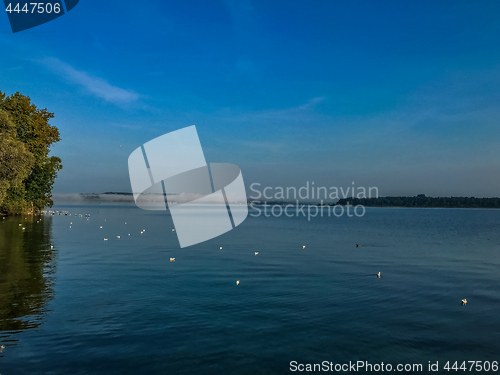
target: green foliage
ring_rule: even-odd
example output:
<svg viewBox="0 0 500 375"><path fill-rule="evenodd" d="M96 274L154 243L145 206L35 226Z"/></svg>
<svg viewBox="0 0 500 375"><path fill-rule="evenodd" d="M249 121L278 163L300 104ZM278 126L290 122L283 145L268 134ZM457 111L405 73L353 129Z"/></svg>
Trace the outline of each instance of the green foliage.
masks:
<svg viewBox="0 0 500 375"><path fill-rule="evenodd" d="M58 157L49 157L50 146L60 140L58 128L50 125L49 120L55 116L45 109L38 109L29 98L17 92L8 98L0 91L0 211L9 214L25 212L32 209L37 211L53 204L51 190L58 171L62 168L61 161Z"/></svg>
<svg viewBox="0 0 500 375"><path fill-rule="evenodd" d="M4 110L9 112L17 130L17 138L28 146L29 151L35 156L37 164L44 163L45 159L48 155L50 145L60 140L58 129L47 122L55 115L47 111L47 109L39 109L32 103L30 98L17 92L9 97L5 97L0 104L0 109Z"/></svg>
<svg viewBox="0 0 500 375"><path fill-rule="evenodd" d="M58 171L62 168L61 159L57 157L49 157L42 165L37 165L33 168L32 172L25 182L26 190L26 197L29 202L33 202L33 205L36 210L39 210L46 206L52 206L53 204L51 190Z"/></svg>
<svg viewBox="0 0 500 375"><path fill-rule="evenodd" d="M27 146L16 138L16 129L7 112L0 110L0 201L0 207L2 207L4 202L8 195L9 190L13 191L25 187L22 183L28 176L34 164L34 158L28 150ZM19 194L12 194L9 201L13 204L12 199ZM5 211L12 211L10 209Z"/></svg>
<svg viewBox="0 0 500 375"><path fill-rule="evenodd" d="M12 215L27 212L30 208L30 204L25 200L26 192L24 184L20 184L19 186L16 186L9 189L5 198L0 208L2 212L8 215Z"/></svg>

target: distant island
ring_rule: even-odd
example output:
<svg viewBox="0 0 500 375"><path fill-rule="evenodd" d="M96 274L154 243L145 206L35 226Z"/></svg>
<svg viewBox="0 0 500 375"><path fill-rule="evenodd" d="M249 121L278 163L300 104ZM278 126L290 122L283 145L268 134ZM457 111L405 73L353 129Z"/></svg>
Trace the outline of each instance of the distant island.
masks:
<svg viewBox="0 0 500 375"><path fill-rule="evenodd" d="M424 194L420 194L414 197L400 196L393 196L373 198L342 198L335 204L343 206L349 204L353 206L361 205L367 207L404 207L427 208L500 208L500 198L486 198L464 197L428 197Z"/></svg>

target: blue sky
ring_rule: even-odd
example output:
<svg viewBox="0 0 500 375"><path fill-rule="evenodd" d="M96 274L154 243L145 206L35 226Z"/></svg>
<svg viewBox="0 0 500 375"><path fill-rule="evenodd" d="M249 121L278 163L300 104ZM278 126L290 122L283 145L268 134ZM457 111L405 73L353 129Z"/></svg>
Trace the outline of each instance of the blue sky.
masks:
<svg viewBox="0 0 500 375"><path fill-rule="evenodd" d="M320 186L378 186L380 195L435 195L500 196L500 47L499 1L313 1L217 1L201 2L179 1L81 1L70 13L38 27L12 35L6 13L0 14L0 90L8 94L18 91L31 97L36 105L56 113L52 123L60 129L62 140L51 153L62 158L64 167L55 183L55 193L130 191L127 166L128 155L141 144L168 132L195 124L208 162L229 162L240 166L247 186L254 182L272 186L302 186L309 180Z"/></svg>

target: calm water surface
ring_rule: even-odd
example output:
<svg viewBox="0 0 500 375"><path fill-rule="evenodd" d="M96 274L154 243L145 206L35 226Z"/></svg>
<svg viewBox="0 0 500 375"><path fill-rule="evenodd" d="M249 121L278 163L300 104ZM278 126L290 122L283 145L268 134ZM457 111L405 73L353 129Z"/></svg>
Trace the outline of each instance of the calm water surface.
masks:
<svg viewBox="0 0 500 375"><path fill-rule="evenodd" d="M371 208L363 218L315 217L309 223L305 217L250 217L236 229L218 238L181 250L169 215L125 206L60 206L53 209L68 210L73 216L16 217L0 220L0 344L6 347L0 355L0 374L290 374L290 361L304 363L366 361L373 363L419 363L455 361L500 361L500 210ZM460 306L464 297L469 301L468 306Z"/></svg>

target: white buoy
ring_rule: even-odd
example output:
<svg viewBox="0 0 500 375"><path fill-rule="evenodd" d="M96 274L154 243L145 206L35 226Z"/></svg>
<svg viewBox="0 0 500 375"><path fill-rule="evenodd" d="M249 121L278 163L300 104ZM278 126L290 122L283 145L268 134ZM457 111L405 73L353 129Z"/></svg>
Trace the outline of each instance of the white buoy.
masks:
<svg viewBox="0 0 500 375"><path fill-rule="evenodd" d="M119 239L120 239L120 236L115 236Z"/></svg>
<svg viewBox="0 0 500 375"><path fill-rule="evenodd" d="M102 227L104 226L100 226L100 229L104 228Z"/></svg>
<svg viewBox="0 0 500 375"><path fill-rule="evenodd" d="M220 247L220 250L222 250L222 247Z"/></svg>
<svg viewBox="0 0 500 375"><path fill-rule="evenodd" d="M51 249L53 249L53 245L51 245Z"/></svg>
<svg viewBox="0 0 500 375"><path fill-rule="evenodd" d="M304 250L306 246L304 244L303 248Z"/></svg>
<svg viewBox="0 0 500 375"><path fill-rule="evenodd" d="M172 229L172 232L176 231L174 230L176 229Z"/></svg>

